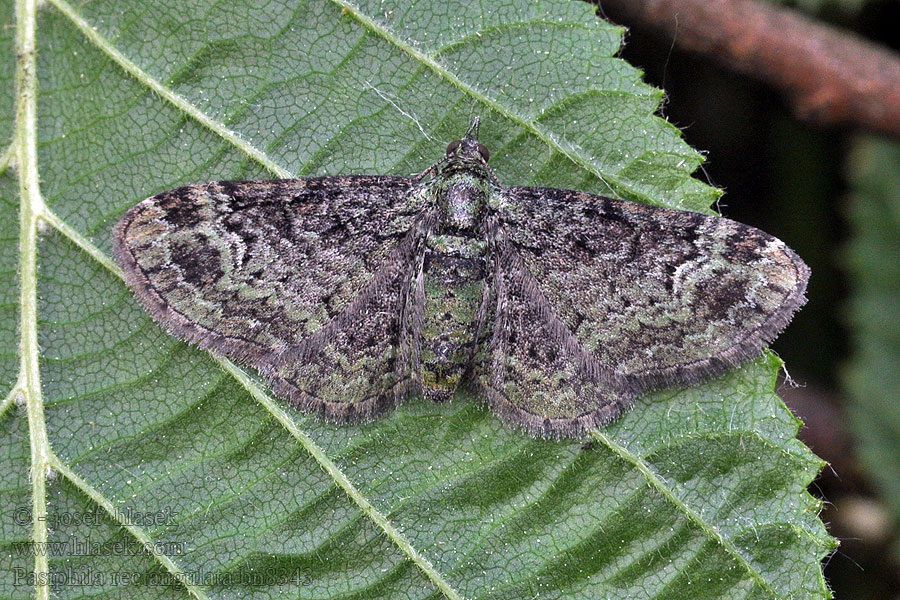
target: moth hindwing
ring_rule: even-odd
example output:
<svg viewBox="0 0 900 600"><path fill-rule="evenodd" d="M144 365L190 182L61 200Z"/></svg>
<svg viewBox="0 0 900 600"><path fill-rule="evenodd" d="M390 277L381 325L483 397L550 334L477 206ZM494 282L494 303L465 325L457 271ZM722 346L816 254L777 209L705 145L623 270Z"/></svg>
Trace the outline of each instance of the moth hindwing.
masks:
<svg viewBox="0 0 900 600"><path fill-rule="evenodd" d="M503 421L538 436L579 436L614 419L639 394L651 388L695 383L719 374L758 354L786 325L803 302L809 268L782 241L756 229L724 218L643 205L575 191L534 187L503 187L488 165L488 151L478 140L478 118L463 138L449 144L445 157L416 177L348 176L262 181L219 181L191 185L152 196L129 209L114 229L114 254L140 303L173 335L260 369L279 395L332 422L368 421L414 396L444 401L463 388L480 395Z"/></svg>

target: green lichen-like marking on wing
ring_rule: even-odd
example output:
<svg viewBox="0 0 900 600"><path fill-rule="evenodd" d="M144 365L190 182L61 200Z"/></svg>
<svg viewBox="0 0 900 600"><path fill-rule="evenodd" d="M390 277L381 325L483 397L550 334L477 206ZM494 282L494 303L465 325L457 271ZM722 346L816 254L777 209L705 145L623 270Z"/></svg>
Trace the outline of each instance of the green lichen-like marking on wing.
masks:
<svg viewBox="0 0 900 600"><path fill-rule="evenodd" d="M809 270L799 257L781 241L757 229L724 218L621 201L579 192L553 189L516 187L503 190L505 201L501 215L504 230L554 312L587 351L631 389L690 383L718 374L755 355L780 332L803 302Z"/></svg>

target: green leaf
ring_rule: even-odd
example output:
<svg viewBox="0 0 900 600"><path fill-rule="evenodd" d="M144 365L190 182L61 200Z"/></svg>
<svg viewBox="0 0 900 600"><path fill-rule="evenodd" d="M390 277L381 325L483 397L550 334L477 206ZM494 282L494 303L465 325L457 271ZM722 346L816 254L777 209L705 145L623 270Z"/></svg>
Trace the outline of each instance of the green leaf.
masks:
<svg viewBox="0 0 900 600"><path fill-rule="evenodd" d="M19 348L5 379L11 386L0 415L0 479L6 501L0 521L0 597L99 594L145 597L456 598L828 598L818 560L834 545L817 516L820 504L804 490L822 464L794 438L799 425L772 391L779 362L769 355L699 387L665 390L642 398L620 421L594 435L591 445L533 439L506 428L473 398L440 405L414 401L369 426L335 426L317 422L270 395L250 372L170 338L138 307L109 257L111 226L127 208L148 195L188 182L214 179L356 172L408 174L428 166L477 114L498 175L506 183L580 188L663 205L706 210L719 193L689 176L701 160L674 128L654 115L662 93L640 82L640 73L616 57L623 31L598 19L589 5L564 1L475 3L331 2L147 2L43 2L35 22L30 0L19 0L18 49L12 50L13 28L1 32L5 50L18 56L23 92L18 93L15 152L19 189L7 168L0 184L4 215L2 265L19 286L5 298L4 348ZM41 84L36 118L28 85L35 73ZM18 237L11 199L17 193L23 221ZM40 53L29 53L28 32L35 25Z"/></svg>
<svg viewBox="0 0 900 600"><path fill-rule="evenodd" d="M896 523L900 523L900 474L896 468L900 461L900 417L896 405L900 392L900 324L900 266L896 260L900 253L900 145L875 138L862 138L856 143L849 171L853 186L853 197L849 214L854 236L844 254L854 290L848 313L853 332L855 353L845 372L845 383L853 399L849 410L862 461L872 479L879 487Z"/></svg>

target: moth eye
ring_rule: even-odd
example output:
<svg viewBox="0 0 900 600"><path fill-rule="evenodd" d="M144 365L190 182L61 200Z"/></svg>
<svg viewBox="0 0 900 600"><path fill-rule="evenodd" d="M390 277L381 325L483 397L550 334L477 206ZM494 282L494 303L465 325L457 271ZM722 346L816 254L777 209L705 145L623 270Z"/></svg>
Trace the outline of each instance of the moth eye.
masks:
<svg viewBox="0 0 900 600"><path fill-rule="evenodd" d="M461 140L452 141L447 147L446 152L448 156L456 152L456 150L461 146Z"/></svg>
<svg viewBox="0 0 900 600"><path fill-rule="evenodd" d="M477 147L477 150L485 162L488 162L490 154L488 150L484 145L479 143Z"/></svg>

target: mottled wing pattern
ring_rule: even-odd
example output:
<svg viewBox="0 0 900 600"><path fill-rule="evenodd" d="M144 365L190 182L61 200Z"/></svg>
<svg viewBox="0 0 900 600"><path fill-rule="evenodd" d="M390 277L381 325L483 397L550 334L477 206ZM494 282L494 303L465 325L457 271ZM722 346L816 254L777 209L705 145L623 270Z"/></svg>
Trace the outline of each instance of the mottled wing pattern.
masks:
<svg viewBox="0 0 900 600"><path fill-rule="evenodd" d="M780 332L803 302L809 270L799 257L782 242L760 230L723 218L620 201L585 193L545 188L516 187L504 189L505 207L500 212L503 229L546 298L553 313L624 389L634 391L674 384L689 384L720 373L755 355Z"/></svg>
<svg viewBox="0 0 900 600"><path fill-rule="evenodd" d="M545 437L576 436L608 423L633 399L635 393L616 384L614 374L583 348L569 329L556 315L552 306L522 259L502 233L491 248L490 259L493 269L491 297L470 384L486 398L493 411L507 424L523 428L531 434Z"/></svg>
<svg viewBox="0 0 900 600"><path fill-rule="evenodd" d="M386 412L409 397L422 395L419 367L419 315L422 303L416 292L416 275L420 271L425 239L434 221L432 215L426 213L415 221L411 229L381 268L352 303L324 327L297 345L273 355L262 367L278 393L290 398L304 410L336 422L353 422L367 420Z"/></svg>
<svg viewBox="0 0 900 600"><path fill-rule="evenodd" d="M407 369L386 356L397 351L400 298L412 258L408 254L418 212L422 210L410 178L349 176L285 180L202 183L165 192L139 203L125 214L114 230L114 255L125 273L126 281L155 319L178 337L257 367L271 376L292 399L309 407L332 401L326 394L348 392L353 386L304 388L305 378L291 362L301 349L313 368L324 369L329 360L343 360L356 378L364 361L371 369L372 395L358 391L339 400L363 402L356 412L346 407L323 413L338 420L372 413L376 396L403 383L395 378ZM353 334L337 316L350 308L365 320L355 323Z"/></svg>

